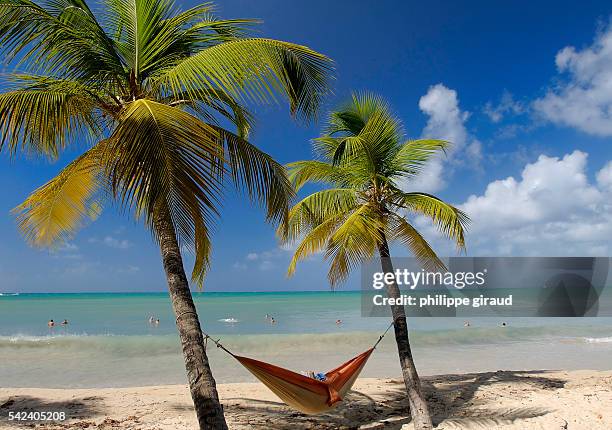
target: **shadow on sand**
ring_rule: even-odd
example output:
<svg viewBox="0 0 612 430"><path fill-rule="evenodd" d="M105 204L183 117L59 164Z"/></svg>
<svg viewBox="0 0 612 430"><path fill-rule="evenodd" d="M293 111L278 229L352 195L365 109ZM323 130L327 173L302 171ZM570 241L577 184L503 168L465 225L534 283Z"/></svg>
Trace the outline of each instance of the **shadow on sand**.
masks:
<svg viewBox="0 0 612 430"><path fill-rule="evenodd" d="M102 405L101 398L95 396L73 399L66 401L48 401L32 396L20 395L18 396L11 396L7 399L3 399L0 404L0 428L31 428L36 424L36 429L59 428L68 428L67 425L62 424L62 420L55 421L51 420L44 421L14 420L9 422L8 418L10 412L19 413L42 412L51 413L55 412L59 413L64 412L67 419L74 420L69 428L80 428L79 427L85 428L85 424L94 425L93 423L88 421L94 416L104 414L105 410Z"/></svg>
<svg viewBox="0 0 612 430"><path fill-rule="evenodd" d="M357 391L351 392L343 405L325 414L313 416L295 412L282 403L246 398L226 398L226 414L229 424L241 424L257 429L301 430L320 429L351 429L351 423L359 422L362 426L370 424L372 428L399 429L405 424L411 422L404 386L402 380L393 380L380 385L381 396L376 399ZM496 384L520 384L524 388L530 385L534 389L556 390L563 387L566 381L556 378L540 376L547 371L499 371L493 372L462 374L454 374L425 378L422 382L435 425L445 420L452 421L473 427L486 429L497 424L506 423L545 415L551 411L541 408L504 408L487 409L489 402L474 399L476 392L484 387Z"/></svg>

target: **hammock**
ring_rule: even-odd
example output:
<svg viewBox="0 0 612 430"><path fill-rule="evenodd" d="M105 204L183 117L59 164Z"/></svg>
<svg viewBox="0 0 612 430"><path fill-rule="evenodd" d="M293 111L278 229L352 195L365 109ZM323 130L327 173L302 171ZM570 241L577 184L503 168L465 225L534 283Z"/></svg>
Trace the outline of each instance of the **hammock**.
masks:
<svg viewBox="0 0 612 430"><path fill-rule="evenodd" d="M234 358L284 402L291 407L305 414L318 414L328 411L339 404L352 387L370 356L393 324L392 322L371 348L351 359L325 374L325 380L319 380L267 363L250 358L236 355L228 350L216 340L212 339L209 335L203 332L206 340L211 339L216 345Z"/></svg>

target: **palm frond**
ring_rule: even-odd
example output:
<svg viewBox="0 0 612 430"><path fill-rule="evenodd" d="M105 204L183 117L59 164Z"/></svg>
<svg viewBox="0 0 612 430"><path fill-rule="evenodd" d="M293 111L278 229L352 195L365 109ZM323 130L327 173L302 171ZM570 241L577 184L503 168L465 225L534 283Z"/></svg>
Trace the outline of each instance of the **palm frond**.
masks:
<svg viewBox="0 0 612 430"><path fill-rule="evenodd" d="M297 262L321 248L322 244L326 240L326 258L331 260L328 278L332 286L346 279L356 266L371 258L387 241L400 240L429 270L438 270L445 267L428 243L415 228L399 215L407 210L430 218L442 233L455 241L461 250L465 247L464 231L469 218L462 211L433 196L422 193L405 193L395 185L400 179L418 174L432 156L445 150L450 145L447 141L429 139L406 142L401 121L394 116L389 106L381 97L368 93L354 93L350 103L331 113L322 136L312 141L316 160L288 163L289 177L298 190L308 183L317 183L332 188L315 193L298 203L290 210L288 227L283 240L301 240L288 272L293 273ZM342 194L351 197L341 202L337 200Z"/></svg>
<svg viewBox="0 0 612 430"><path fill-rule="evenodd" d="M442 234L443 234L456 242L457 246L461 249L465 249L465 231L469 222L469 217L465 213L451 205L430 194L417 192L409 193L397 192L395 196L395 204L399 207L407 209L415 213L424 215L432 220Z"/></svg>
<svg viewBox="0 0 612 430"><path fill-rule="evenodd" d="M441 271L446 270L446 265L442 262L426 240L413 226L400 216L395 215L390 218L390 224L388 230L390 239L399 241L405 245L414 256L421 264L424 269L430 271Z"/></svg>
<svg viewBox="0 0 612 430"><path fill-rule="evenodd" d="M134 71L135 81L143 81L165 69L171 68L184 59L212 46L246 36L249 28L258 21L249 19L239 19L225 20L217 18L213 13L214 6L209 3L198 5L182 12L178 12L173 1L167 0L154 2L146 0L106 0L108 8L105 14L105 21L108 27L114 29L118 43L118 49L126 59L127 66Z"/></svg>
<svg viewBox="0 0 612 430"><path fill-rule="evenodd" d="M420 139L418 140L411 140L404 143L399 149L393 158L392 163L393 169L398 176L411 177L418 175L426 164L433 157L446 151L450 147L451 143L443 140L427 139Z"/></svg>
<svg viewBox="0 0 612 430"><path fill-rule="evenodd" d="M287 276L292 276L295 272L298 262L305 259L314 254L321 251L327 247L330 238L339 224L341 224L346 217L345 214L338 214L338 215L326 218L324 221L308 231L301 239L299 244L294 252L287 271Z"/></svg>
<svg viewBox="0 0 612 430"><path fill-rule="evenodd" d="M384 224L380 216L374 208L369 205L365 204L351 214L334 232L328 242L325 257L331 260L330 268L328 272L328 279L331 285L334 286L347 279L351 271L363 262L371 258L378 249L378 245L382 240L381 232L384 231Z"/></svg>
<svg viewBox="0 0 612 430"><path fill-rule="evenodd" d="M399 132L401 126L394 117L390 116L387 112L383 112L376 111L370 115L357 135L352 135L342 138L341 144L337 148L333 155L333 163L339 165L356 164L364 166L365 169L372 174L386 173L386 168L391 153L396 149L397 143L401 136Z"/></svg>
<svg viewBox="0 0 612 430"><path fill-rule="evenodd" d="M350 169L339 166L334 166L333 164L321 161L311 160L306 160L287 164L288 174L290 180L298 191L307 183L320 183L327 184L339 187L347 187L351 186L356 188L363 184L364 178L354 169Z"/></svg>
<svg viewBox="0 0 612 430"><path fill-rule="evenodd" d="M66 78L118 77L123 73L123 65L112 41L97 21L94 15L83 0L55 0L45 2L42 6L29 0L3 0L0 4L0 52L6 55L6 62L19 58L19 64L31 72L59 76Z"/></svg>
<svg viewBox="0 0 612 430"><path fill-rule="evenodd" d="M174 4L168 0L151 1L143 0L106 0L107 9L106 14L107 26L116 29L117 49L125 60L127 67L132 73L132 87L135 82L140 82L148 68L154 68L160 52L164 52L175 41L177 33L180 28L170 25L174 10Z"/></svg>
<svg viewBox="0 0 612 430"><path fill-rule="evenodd" d="M328 123L324 129L325 133L332 136L341 135L358 135L365 126L371 116L376 114L381 116L392 117L388 103L381 97L375 94L368 92L354 92L351 97L351 101L337 110L330 113Z"/></svg>
<svg viewBox="0 0 612 430"><path fill-rule="evenodd" d="M269 39L251 38L233 40L207 48L179 62L176 66L166 70L155 78L154 88L158 86L174 93L187 92L193 99L205 99L202 90L212 90L225 93L237 100L259 103L274 100L277 93L288 99L292 113L308 119L314 117L321 103L322 97L329 92L329 76L332 69L332 62L328 58L306 47L290 43Z"/></svg>
<svg viewBox="0 0 612 430"><path fill-rule="evenodd" d="M65 167L55 178L36 190L21 204L12 211L17 214L19 228L29 242L35 246L50 247L60 244L69 239L83 224L86 219L94 219L99 215L103 202L108 195L104 192L107 185L102 171L101 154L105 142L102 142L79 157Z"/></svg>
<svg viewBox="0 0 612 430"><path fill-rule="evenodd" d="M225 159L227 163L229 172L234 183L239 189L245 190L249 198L253 201L260 204L266 208L266 219L270 221L283 224L287 219L290 201L295 193L283 166L276 162L273 158L244 139L228 131L216 126L211 126L219 135L221 144L225 149Z"/></svg>
<svg viewBox="0 0 612 430"><path fill-rule="evenodd" d="M182 34L178 35L176 39L176 45L182 44L189 47L195 52L213 45L235 39L246 37L254 24L258 24L261 21L254 19L220 19L215 14L215 8L213 4L209 3L205 3L177 14L170 19L170 25L183 30Z"/></svg>
<svg viewBox="0 0 612 430"><path fill-rule="evenodd" d="M194 243L193 252L195 256L195 259L191 277L192 282L196 284L200 288L202 288L206 274L210 268L211 260L212 244L208 228L200 215L202 214L193 214L195 222L194 235Z"/></svg>
<svg viewBox="0 0 612 430"><path fill-rule="evenodd" d="M171 94L162 98L161 102L175 106L183 106L192 111L198 116L204 118L207 122L217 124L218 120L214 115L215 112L220 114L231 122L236 128L238 136L246 139L253 126L254 120L254 116L248 109L226 94L217 92L210 90L202 90L198 93L204 98L198 99L192 99L190 94L184 92L177 94Z"/></svg>
<svg viewBox="0 0 612 430"><path fill-rule="evenodd" d="M122 207L135 209L138 214L143 215L147 224L152 226L154 215L162 207L168 210L180 244L191 248L206 249L194 246L197 230L215 221L218 211L223 163L223 148L219 145L220 136L216 130L180 109L142 99L129 104L118 120L118 125L109 140L110 144L104 154L107 173L111 179L113 191Z"/></svg>
<svg viewBox="0 0 612 430"><path fill-rule="evenodd" d="M193 221L193 236L186 240L183 238L183 246L193 254L195 258L191 276L191 281L197 285L201 289L203 285L206 275L210 267L211 261L212 244L210 234L210 229L204 216L203 212L199 210L200 206L195 195L184 194L184 198L191 201L189 209L191 217Z"/></svg>
<svg viewBox="0 0 612 430"><path fill-rule="evenodd" d="M331 164L353 168L358 167L371 176L383 174L389 174L389 163L397 149L399 143L403 137L403 128L400 120L394 116L386 102L376 95L368 93L354 93L351 103L338 111L334 111L329 117L325 135L315 140L313 145L316 155Z"/></svg>
<svg viewBox="0 0 612 430"><path fill-rule="evenodd" d="M0 93L0 150L6 146L10 154L14 154L17 150L46 155L55 159L60 152L70 142L74 142L78 138L97 136L100 132L100 126L95 114L98 104L92 89L76 81L61 79L39 77L27 75L15 75L12 82L18 86L16 90Z"/></svg>
<svg viewBox="0 0 612 430"><path fill-rule="evenodd" d="M356 209L359 205L356 193L351 189L327 189L311 194L293 206L289 212L287 222L278 229L277 234L283 242L289 243L298 239L308 231L317 227L328 219L346 215Z"/></svg>

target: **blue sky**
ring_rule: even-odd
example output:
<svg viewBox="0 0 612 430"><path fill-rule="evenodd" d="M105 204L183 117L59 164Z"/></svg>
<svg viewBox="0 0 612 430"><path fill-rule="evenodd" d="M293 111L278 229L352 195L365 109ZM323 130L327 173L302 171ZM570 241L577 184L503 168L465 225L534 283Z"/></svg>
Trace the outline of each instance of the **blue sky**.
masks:
<svg viewBox="0 0 612 430"><path fill-rule="evenodd" d="M218 13L225 18L254 17L265 21L257 30L261 35L304 44L335 59L337 70L334 94L326 101L325 111L347 98L352 90L369 90L387 97L405 124L408 136L444 138L455 142L455 149L445 160L434 160L427 175L408 187L433 192L466 210L474 221L468 236L468 255L609 255L612 244L612 163L612 35L610 2L473 2L249 1L221 1ZM0 280L0 291L160 291L166 288L158 251L144 227L109 208L96 222L83 229L67 246L55 252L29 248L18 234L11 212L29 193L54 175L75 153L68 153L57 163L0 155ZM225 200L222 219L215 228L213 266L205 287L215 291L328 289L325 264L319 256L302 264L294 279L284 277L290 253L279 247L260 210L249 206L241 196L231 195ZM317 136L321 123L304 126L290 120L286 106L256 107L258 122L251 140L283 163L310 157L310 139ZM456 255L451 245L440 239L424 220L415 219L441 255ZM358 287L357 275L342 288ZM396 255L406 255L406 250L396 247ZM186 8L194 2L177 2Z"/></svg>

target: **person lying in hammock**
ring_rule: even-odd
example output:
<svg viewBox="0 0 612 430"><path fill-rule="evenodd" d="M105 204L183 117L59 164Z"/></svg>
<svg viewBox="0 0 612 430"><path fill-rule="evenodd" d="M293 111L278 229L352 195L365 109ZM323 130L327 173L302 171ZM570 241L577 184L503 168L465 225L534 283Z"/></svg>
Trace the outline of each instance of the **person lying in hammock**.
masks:
<svg viewBox="0 0 612 430"><path fill-rule="evenodd" d="M309 375L304 373L300 374L278 366L251 358L234 354L211 336L203 332L204 336L239 362L283 401L289 406L303 413L311 415L323 413L341 403L344 397L350 390L370 356L394 323L391 323L372 347L337 367L324 374L311 371Z"/></svg>
<svg viewBox="0 0 612 430"><path fill-rule="evenodd" d="M315 379L321 381L325 381L327 378L325 374L326 373L318 372L320 373L316 373L313 371L307 371L305 372L301 372L301 374L308 377L312 379Z"/></svg>

